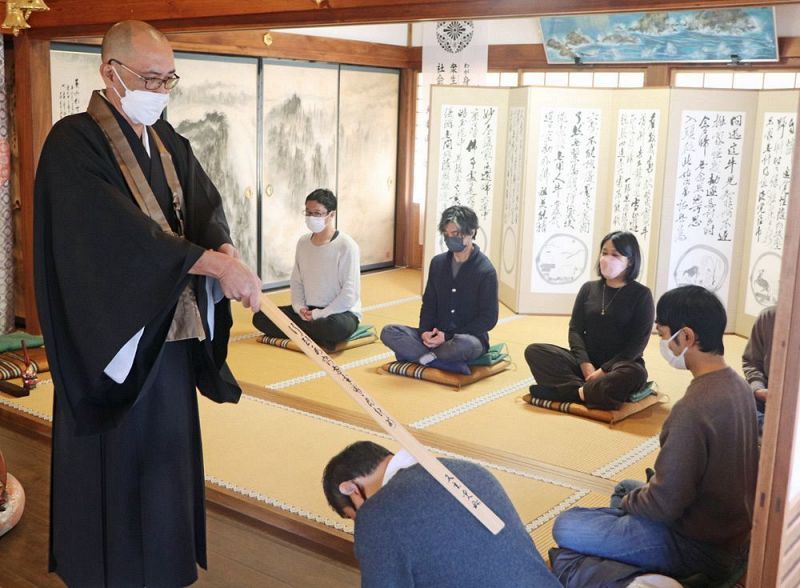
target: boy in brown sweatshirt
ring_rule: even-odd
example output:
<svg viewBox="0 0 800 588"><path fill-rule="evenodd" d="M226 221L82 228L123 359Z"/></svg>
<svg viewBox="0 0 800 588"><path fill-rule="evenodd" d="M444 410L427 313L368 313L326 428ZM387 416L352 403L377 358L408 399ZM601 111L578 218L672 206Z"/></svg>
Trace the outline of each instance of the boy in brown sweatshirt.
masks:
<svg viewBox="0 0 800 588"><path fill-rule="evenodd" d="M553 534L559 546L582 554L613 560L676 578L702 574L713 580L725 579L746 557L753 510L758 464L757 425L753 394L749 385L724 362L722 337L727 320L724 308L715 295L699 286L685 286L666 292L657 304L656 322L663 357L676 369L689 369L694 377L683 398L676 403L663 426L660 438L661 449L655 464L655 476L614 503L619 508L573 509L562 514L555 523Z"/></svg>

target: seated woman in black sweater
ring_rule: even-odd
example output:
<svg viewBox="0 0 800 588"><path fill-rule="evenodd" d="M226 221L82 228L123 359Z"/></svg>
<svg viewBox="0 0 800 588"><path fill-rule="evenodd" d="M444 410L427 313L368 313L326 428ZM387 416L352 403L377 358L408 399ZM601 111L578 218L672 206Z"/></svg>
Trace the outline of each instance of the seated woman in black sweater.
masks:
<svg viewBox="0 0 800 588"><path fill-rule="evenodd" d="M641 255L636 237L629 232L613 231L601 240L601 252L597 268L601 280L586 282L580 290L575 301L569 326L569 350L550 344L531 344L526 348L525 358L537 383L531 387L531 396L549 400L583 402L592 407L607 409L616 409L632 394L642 389L648 379L642 355L653 329L654 315L653 297L649 288L635 281L638 276L641 264Z"/></svg>

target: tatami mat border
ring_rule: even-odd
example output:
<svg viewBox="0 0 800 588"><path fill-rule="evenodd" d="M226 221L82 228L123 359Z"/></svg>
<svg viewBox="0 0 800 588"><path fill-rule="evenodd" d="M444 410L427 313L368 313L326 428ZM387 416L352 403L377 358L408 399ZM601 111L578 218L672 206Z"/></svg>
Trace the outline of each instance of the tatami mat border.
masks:
<svg viewBox="0 0 800 588"><path fill-rule="evenodd" d="M630 450L618 458L606 465L592 472L592 475L609 479L615 475L631 466L659 448L659 436L656 435Z"/></svg>
<svg viewBox="0 0 800 588"><path fill-rule="evenodd" d="M217 486L234 492L238 494L255 500L262 503L326 526L352 535L352 530L348 529L343 523L315 514L282 501L259 493L254 490L239 486L227 481L211 476L205 476L205 481Z"/></svg>
<svg viewBox="0 0 800 588"><path fill-rule="evenodd" d="M286 388L298 384L322 378L327 375L325 371L318 371L270 384L265 385L264 388L279 389ZM339 365L340 369L344 371L387 359L394 357L394 353L389 351L344 364Z"/></svg>
<svg viewBox="0 0 800 588"><path fill-rule="evenodd" d="M440 423L444 421L472 410L518 391L535 383L534 377L529 377L522 380L515 382L500 389L483 395L444 411L419 420L409 425L412 429L423 429Z"/></svg>
<svg viewBox="0 0 800 588"><path fill-rule="evenodd" d="M569 509L577 503L581 499L589 494L589 490L581 490L576 492L545 513L541 515L525 526L526 530L529 534L556 517L563 512Z"/></svg>
<svg viewBox="0 0 800 588"><path fill-rule="evenodd" d="M514 314L509 316L501 318L497 321L497 325L501 325L521 319L525 317L527 315L515 314Z"/></svg>
<svg viewBox="0 0 800 588"><path fill-rule="evenodd" d="M15 411L30 415L51 423L52 423L52 416L48 415L6 399L0 397L0 405L8 407Z"/></svg>
<svg viewBox="0 0 800 588"><path fill-rule="evenodd" d="M421 300L421 296L415 295L380 303L362 307L362 312L368 312L374 310L390 307L410 302ZM253 331L230 338L230 342L233 343L239 342L255 338L261 335L262 333L258 331Z"/></svg>
<svg viewBox="0 0 800 588"><path fill-rule="evenodd" d="M406 297L385 302L366 306L362 307L362 312L367 312L375 310L394 306L410 302L419 301L423 298L419 295L414 295L412 296Z"/></svg>
<svg viewBox="0 0 800 588"><path fill-rule="evenodd" d="M52 423L52 416L27 407L19 404L13 401L8 400L4 398L0 398L0 405L6 406L18 412L30 415L45 421ZM48 379L44 380L40 380L38 384L48 384L52 383L52 379Z"/></svg>

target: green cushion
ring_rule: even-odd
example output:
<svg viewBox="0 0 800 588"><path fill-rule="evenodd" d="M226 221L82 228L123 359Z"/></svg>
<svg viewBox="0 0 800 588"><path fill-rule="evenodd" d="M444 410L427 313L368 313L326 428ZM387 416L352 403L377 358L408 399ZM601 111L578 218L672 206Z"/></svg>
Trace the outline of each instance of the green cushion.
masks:
<svg viewBox="0 0 800 588"><path fill-rule="evenodd" d="M499 344L492 345L487 352L475 359L468 362L468 365L479 366L489 366L494 365L499 362L508 359L509 355L505 343L497 343Z"/></svg>
<svg viewBox="0 0 800 588"><path fill-rule="evenodd" d="M347 339L351 341L374 335L375 333L373 325L360 324L359 325L352 335Z"/></svg>
<svg viewBox="0 0 800 588"><path fill-rule="evenodd" d="M31 335L22 331L18 331L4 335L0 335L0 352L11 351L16 351L22 349L22 343L24 340L28 348L43 347L43 337L39 336Z"/></svg>
<svg viewBox="0 0 800 588"><path fill-rule="evenodd" d="M642 389L634 393L629 396L629 402L637 402L656 392L654 385L654 381L648 381Z"/></svg>

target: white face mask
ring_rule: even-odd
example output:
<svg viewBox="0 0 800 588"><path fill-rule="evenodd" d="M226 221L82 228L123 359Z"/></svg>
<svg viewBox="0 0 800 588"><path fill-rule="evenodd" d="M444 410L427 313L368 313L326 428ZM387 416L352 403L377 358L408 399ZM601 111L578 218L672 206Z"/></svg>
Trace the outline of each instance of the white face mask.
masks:
<svg viewBox="0 0 800 588"><path fill-rule="evenodd" d="M678 355L675 355L669 347L669 343L676 338L681 331L679 330L668 340L660 339L660 351L663 358L675 369L687 369L685 361L685 355L688 347L684 348L682 352Z"/></svg>
<svg viewBox="0 0 800 588"><path fill-rule="evenodd" d="M627 269L627 258L620 258L609 255L601 255L600 260L600 270L603 277L607 279L615 279Z"/></svg>
<svg viewBox="0 0 800 588"><path fill-rule="evenodd" d="M314 233L318 233L324 230L326 223L326 217L322 217L306 216L305 221L307 228Z"/></svg>
<svg viewBox="0 0 800 588"><path fill-rule="evenodd" d="M121 96L115 87L114 90L120 98L123 111L134 124L142 124L146 126L150 126L156 122L167 105L169 101L169 93L164 93L139 90L130 90L123 81L116 68L113 69L126 91L125 97Z"/></svg>

